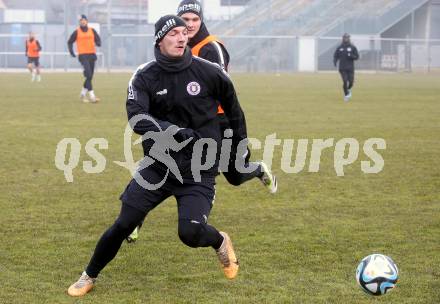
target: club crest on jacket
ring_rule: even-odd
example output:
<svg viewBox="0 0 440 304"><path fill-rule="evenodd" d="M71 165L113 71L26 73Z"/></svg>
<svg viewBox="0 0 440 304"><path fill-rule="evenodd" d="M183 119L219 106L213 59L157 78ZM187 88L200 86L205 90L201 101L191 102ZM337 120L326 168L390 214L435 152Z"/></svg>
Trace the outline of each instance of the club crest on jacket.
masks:
<svg viewBox="0 0 440 304"><path fill-rule="evenodd" d="M187 91L189 95L195 96L199 94L201 90L200 84L197 82L190 82L187 86Z"/></svg>

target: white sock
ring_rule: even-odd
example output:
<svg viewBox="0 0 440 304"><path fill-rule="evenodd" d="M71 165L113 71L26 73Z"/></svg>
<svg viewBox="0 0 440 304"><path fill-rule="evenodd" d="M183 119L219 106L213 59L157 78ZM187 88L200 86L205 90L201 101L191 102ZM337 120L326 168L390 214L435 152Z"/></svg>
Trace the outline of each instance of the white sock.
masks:
<svg viewBox="0 0 440 304"><path fill-rule="evenodd" d="M89 90L89 95L92 100L95 100L96 98L96 97L93 90L91 90L90 92Z"/></svg>
<svg viewBox="0 0 440 304"><path fill-rule="evenodd" d="M39 74L37 74L37 82L40 82L41 80L41 75Z"/></svg>
<svg viewBox="0 0 440 304"><path fill-rule="evenodd" d="M88 90L86 88L82 88L81 92L81 96L83 97L87 94Z"/></svg>

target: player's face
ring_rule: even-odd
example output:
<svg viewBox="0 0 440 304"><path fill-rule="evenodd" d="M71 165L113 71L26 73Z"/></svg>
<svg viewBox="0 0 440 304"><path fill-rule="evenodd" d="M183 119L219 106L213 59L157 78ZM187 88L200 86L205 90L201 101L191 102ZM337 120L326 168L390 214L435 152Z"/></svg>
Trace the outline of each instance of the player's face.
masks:
<svg viewBox="0 0 440 304"><path fill-rule="evenodd" d="M183 56L188 40L188 31L186 27L181 26L174 28L168 32L161 42L159 43L159 47L162 54L168 57L174 58Z"/></svg>
<svg viewBox="0 0 440 304"><path fill-rule="evenodd" d="M185 22L187 26L188 30L188 38L191 39L197 34L200 29L201 25L201 20L199 16L193 13L189 12L184 14L181 17Z"/></svg>
<svg viewBox="0 0 440 304"><path fill-rule="evenodd" d="M85 27L87 26L88 22L86 19L80 19L80 26Z"/></svg>

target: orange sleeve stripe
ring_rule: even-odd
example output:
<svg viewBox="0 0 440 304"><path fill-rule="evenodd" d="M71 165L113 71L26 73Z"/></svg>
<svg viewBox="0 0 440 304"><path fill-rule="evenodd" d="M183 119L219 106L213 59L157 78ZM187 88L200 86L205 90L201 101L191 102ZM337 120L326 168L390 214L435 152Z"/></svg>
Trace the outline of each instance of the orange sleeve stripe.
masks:
<svg viewBox="0 0 440 304"><path fill-rule="evenodd" d="M219 42L216 36L212 35L210 35L208 36L192 48L191 51L194 56L199 56L200 50L206 45L211 42L215 41Z"/></svg>

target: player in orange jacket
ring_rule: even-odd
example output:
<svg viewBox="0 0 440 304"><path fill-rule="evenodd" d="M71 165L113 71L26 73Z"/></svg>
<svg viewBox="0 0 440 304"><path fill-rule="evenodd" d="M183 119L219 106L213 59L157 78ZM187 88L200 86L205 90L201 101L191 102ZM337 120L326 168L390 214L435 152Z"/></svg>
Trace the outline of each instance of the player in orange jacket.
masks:
<svg viewBox="0 0 440 304"><path fill-rule="evenodd" d="M97 32L92 28L88 26L88 20L86 16L82 14L80 21L80 26L73 32L68 41L68 45L69 51L72 57L76 57L76 56L73 50L73 43L76 42L77 46L78 59L84 69L84 77L86 78L80 94L80 97L83 102L89 102L96 103L100 99L96 97L92 85L92 81L95 67L95 63L97 59L96 52L96 46L101 47L101 39ZM86 97L88 92L88 98Z"/></svg>

